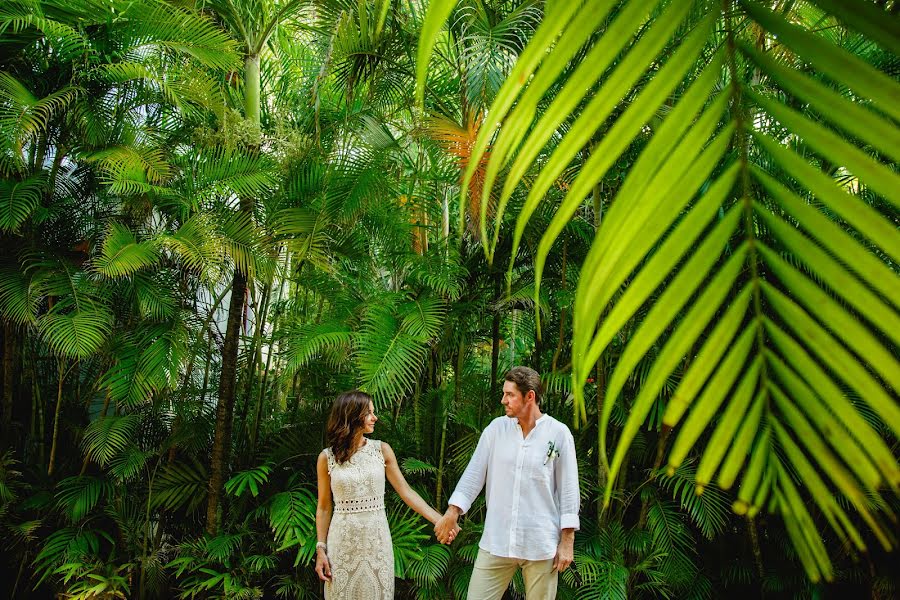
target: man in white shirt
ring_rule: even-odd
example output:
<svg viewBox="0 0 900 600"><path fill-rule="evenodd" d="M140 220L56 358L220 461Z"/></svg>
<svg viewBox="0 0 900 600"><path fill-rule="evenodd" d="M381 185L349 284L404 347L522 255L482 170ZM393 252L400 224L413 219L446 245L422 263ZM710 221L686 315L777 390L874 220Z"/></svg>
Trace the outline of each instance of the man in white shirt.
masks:
<svg viewBox="0 0 900 600"><path fill-rule="evenodd" d="M526 367L515 367L506 374L502 401L507 415L493 420L483 432L475 451L448 503L448 510L435 526L435 532L441 542L449 543L459 515L467 512L485 484L487 513L478 553L468 591L468 600L499 600L518 568L522 568L527 600L548 600L556 597L558 574L568 568L573 559L574 532L579 528L579 491L574 439L567 426L540 411L541 387L538 372Z"/></svg>

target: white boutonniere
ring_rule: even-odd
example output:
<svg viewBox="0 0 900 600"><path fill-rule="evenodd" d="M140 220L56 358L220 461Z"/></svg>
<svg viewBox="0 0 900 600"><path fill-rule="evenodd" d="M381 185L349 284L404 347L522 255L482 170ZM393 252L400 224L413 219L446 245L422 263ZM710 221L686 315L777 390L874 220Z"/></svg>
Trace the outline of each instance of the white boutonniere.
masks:
<svg viewBox="0 0 900 600"><path fill-rule="evenodd" d="M548 449L543 463L544 465L558 457L560 453L553 441L549 441L548 444Z"/></svg>

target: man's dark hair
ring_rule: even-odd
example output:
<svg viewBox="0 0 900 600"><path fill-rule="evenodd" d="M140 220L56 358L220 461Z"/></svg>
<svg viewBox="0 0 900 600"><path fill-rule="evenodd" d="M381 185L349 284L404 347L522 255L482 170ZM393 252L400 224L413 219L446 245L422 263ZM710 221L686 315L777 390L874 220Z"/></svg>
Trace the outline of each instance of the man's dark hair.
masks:
<svg viewBox="0 0 900 600"><path fill-rule="evenodd" d="M535 370L525 366L516 366L509 370L505 376L505 381L513 382L522 394L525 395L530 391L534 391L536 404L540 405L542 397L542 388L540 376Z"/></svg>

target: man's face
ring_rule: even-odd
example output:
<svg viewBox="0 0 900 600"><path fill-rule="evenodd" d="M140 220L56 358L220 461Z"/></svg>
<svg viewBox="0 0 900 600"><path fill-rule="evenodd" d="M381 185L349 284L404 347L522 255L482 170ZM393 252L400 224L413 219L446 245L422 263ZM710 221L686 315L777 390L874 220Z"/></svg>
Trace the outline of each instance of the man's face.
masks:
<svg viewBox="0 0 900 600"><path fill-rule="evenodd" d="M514 382L510 381L505 381L503 387L503 396L501 402L505 408L506 416L513 417L520 417L526 415L526 409L529 399L533 400L534 393L530 391L524 395L522 393Z"/></svg>

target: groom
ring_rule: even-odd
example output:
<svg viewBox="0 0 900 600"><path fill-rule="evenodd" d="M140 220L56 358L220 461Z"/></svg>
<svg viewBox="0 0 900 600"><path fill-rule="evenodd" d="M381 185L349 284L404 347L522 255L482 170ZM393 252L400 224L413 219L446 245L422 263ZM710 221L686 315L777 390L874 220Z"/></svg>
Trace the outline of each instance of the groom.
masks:
<svg viewBox="0 0 900 600"><path fill-rule="evenodd" d="M435 526L435 532L441 542L449 543L459 516L468 510L485 485L487 513L483 533L468 590L468 600L499 600L519 567L523 571L527 600L548 600L556 597L558 573L564 571L573 560L574 533L579 527L579 492L574 440L567 426L540 411L541 391L540 377L534 369L518 366L506 373L502 401L507 416L494 419L483 432L474 453L449 501L448 510Z"/></svg>

